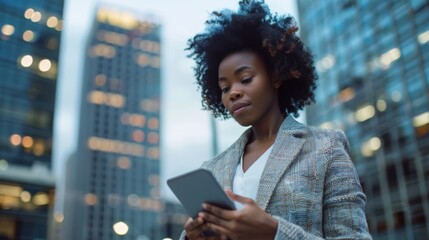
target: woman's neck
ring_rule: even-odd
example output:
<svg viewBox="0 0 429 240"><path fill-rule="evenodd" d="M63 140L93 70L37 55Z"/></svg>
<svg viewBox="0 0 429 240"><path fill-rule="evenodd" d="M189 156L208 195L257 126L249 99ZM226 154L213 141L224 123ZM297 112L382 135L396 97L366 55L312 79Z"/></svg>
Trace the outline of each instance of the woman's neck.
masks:
<svg viewBox="0 0 429 240"><path fill-rule="evenodd" d="M252 126L252 133L251 138L249 142L254 142L252 141L261 142L268 142L272 144L274 141L276 137L280 127L284 119L284 116L280 114L276 114L276 116L268 119L264 121L260 124Z"/></svg>

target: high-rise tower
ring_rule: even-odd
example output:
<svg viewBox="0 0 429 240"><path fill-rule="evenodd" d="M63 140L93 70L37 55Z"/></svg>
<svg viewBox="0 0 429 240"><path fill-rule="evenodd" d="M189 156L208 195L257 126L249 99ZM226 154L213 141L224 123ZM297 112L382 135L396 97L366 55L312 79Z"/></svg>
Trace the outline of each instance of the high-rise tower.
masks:
<svg viewBox="0 0 429 240"><path fill-rule="evenodd" d="M160 157L159 147L160 105L160 25L152 17L138 17L142 14L107 6L97 8L96 17L87 46L82 89L79 139L77 152L69 164L63 227L64 231L63 239L115 239L115 235L125 235L120 239L159 239L159 212L163 210L159 187Z"/></svg>
<svg viewBox="0 0 429 240"><path fill-rule="evenodd" d="M14 1L0 0L0 132L0 239L48 239L48 229L52 220L51 213L55 184L52 172L52 154L53 120L57 80L59 49L62 25L63 5L63 0L56 0Z"/></svg>
<svg viewBox="0 0 429 240"><path fill-rule="evenodd" d="M424 0L392 0L384 1L354 0L336 1L332 0L320 1L298 0L302 38L315 55L316 65L320 76L316 104L306 109L308 124L331 128L340 128L344 130L350 142L352 158L357 168L364 191L368 198L366 210L370 231L375 239L429 239L429 207L428 203L429 173L429 10L429 2Z"/></svg>

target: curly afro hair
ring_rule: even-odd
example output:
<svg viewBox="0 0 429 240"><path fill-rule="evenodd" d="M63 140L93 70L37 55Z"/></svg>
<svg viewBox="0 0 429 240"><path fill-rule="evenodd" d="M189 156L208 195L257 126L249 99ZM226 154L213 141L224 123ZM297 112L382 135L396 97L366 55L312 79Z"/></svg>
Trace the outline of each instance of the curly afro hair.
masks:
<svg viewBox="0 0 429 240"><path fill-rule="evenodd" d="M212 111L213 116L226 119L231 116L222 103L221 97L222 93L218 85L218 68L221 61L227 56L232 53L244 50L250 50L260 54L272 78L277 78L282 82L279 91L279 104L281 112L285 115L292 114L296 117L299 115L298 111L315 101L314 92L316 85L317 76L314 66L312 55L296 34L298 28L292 16L280 16L271 13L268 7L263 0L240 0L239 5L239 10L235 12L225 9L219 12L212 12L209 19L205 23L206 27L205 31L188 40L188 46L185 50L192 52L187 56L194 59L196 64L195 75L198 86L201 90L203 109Z"/></svg>

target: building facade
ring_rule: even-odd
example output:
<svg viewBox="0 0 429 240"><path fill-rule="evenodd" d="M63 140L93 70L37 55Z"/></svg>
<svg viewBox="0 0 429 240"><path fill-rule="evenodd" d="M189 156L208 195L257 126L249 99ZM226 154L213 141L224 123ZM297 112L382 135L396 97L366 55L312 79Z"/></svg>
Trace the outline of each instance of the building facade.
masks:
<svg viewBox="0 0 429 240"><path fill-rule="evenodd" d="M53 131L53 121L57 80L59 49L62 26L63 0L54 0L14 1L0 0L0 132L0 239L46 239L52 222L51 212L53 207L53 200L55 183L52 172L52 162L51 155Z"/></svg>
<svg viewBox="0 0 429 240"><path fill-rule="evenodd" d="M168 201L164 201L164 211L161 215L161 231L163 235L161 239L175 239L173 240L179 239L181 234L184 230L184 226L186 222L189 218L189 215L185 211L183 207L180 203L176 202Z"/></svg>
<svg viewBox="0 0 429 240"><path fill-rule="evenodd" d="M83 240L96 239L115 239L120 236L124 239L160 239L160 214L165 206L160 199L160 160L159 144L160 128L160 25L152 17L137 17L143 14L108 6L100 6L97 10L95 21L88 41L83 78L78 149L67 165L67 173L63 233L63 239L79 239Z"/></svg>
<svg viewBox="0 0 429 240"><path fill-rule="evenodd" d="M370 231L375 239L429 239L429 207L428 202L429 172L429 8L429 2L424 0L402 0L372 1L366 0L322 1L298 0L301 28L300 33L304 42L313 52L319 76L316 98L317 102L306 110L308 124L328 128L339 128L344 130L350 142L350 153L358 172L364 191L368 198L366 212Z"/></svg>

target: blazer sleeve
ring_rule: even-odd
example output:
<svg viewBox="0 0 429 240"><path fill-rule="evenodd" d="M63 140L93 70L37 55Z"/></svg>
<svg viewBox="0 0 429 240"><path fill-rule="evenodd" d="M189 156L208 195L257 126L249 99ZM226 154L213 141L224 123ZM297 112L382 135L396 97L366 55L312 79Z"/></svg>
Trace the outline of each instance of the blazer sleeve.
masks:
<svg viewBox="0 0 429 240"><path fill-rule="evenodd" d="M296 239L296 240L309 239L372 239L368 230L365 214L365 209L366 197L363 192L359 181L357 173L349 155L349 145L344 133L340 130L335 130L330 133L330 145L325 150L327 165L324 183L323 210L323 238L314 235L306 232L300 227L280 217L274 216L278 221L278 226L275 240Z"/></svg>

